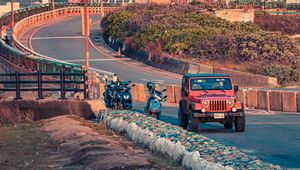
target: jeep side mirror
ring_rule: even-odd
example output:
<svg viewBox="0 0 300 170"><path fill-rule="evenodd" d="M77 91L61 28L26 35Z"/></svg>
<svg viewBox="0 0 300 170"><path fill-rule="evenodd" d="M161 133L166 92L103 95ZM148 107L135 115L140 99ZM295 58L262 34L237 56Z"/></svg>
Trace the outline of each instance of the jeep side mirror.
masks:
<svg viewBox="0 0 300 170"><path fill-rule="evenodd" d="M234 92L238 92L239 88L238 85L234 85Z"/></svg>

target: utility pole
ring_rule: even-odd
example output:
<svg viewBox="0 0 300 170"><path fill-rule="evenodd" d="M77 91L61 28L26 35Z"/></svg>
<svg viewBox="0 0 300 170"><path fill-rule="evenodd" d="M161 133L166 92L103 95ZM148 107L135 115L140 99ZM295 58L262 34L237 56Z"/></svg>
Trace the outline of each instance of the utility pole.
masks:
<svg viewBox="0 0 300 170"><path fill-rule="evenodd" d="M52 0L52 10L55 10L55 0Z"/></svg>
<svg viewBox="0 0 300 170"><path fill-rule="evenodd" d="M14 0L11 0L11 34L15 33L14 32Z"/></svg>
<svg viewBox="0 0 300 170"><path fill-rule="evenodd" d="M88 17L87 0L84 0L84 19L85 35L85 52L86 64L86 68L88 76L88 95L90 92L90 75L88 69L89 71L89 48L88 44L89 42L89 32L88 27L89 21Z"/></svg>

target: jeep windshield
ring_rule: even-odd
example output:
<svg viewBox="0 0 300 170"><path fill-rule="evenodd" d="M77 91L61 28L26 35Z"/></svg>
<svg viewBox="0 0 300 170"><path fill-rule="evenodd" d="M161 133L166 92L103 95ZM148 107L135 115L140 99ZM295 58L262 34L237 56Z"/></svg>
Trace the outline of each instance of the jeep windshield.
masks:
<svg viewBox="0 0 300 170"><path fill-rule="evenodd" d="M231 82L230 78L197 78L195 79L191 79L191 90L231 90L232 88Z"/></svg>

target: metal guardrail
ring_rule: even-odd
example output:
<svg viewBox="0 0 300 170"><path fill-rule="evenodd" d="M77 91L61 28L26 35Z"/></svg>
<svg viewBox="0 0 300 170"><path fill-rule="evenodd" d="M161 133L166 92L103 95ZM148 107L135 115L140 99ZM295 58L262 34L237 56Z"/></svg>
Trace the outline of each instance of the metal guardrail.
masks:
<svg viewBox="0 0 300 170"><path fill-rule="evenodd" d="M38 91L38 99L44 99L43 92L55 91L59 91L61 95L60 99L66 99L65 92L84 92L84 98L86 99L88 98L87 83L87 76L86 71L79 73L70 73L63 71L58 72L60 73L48 73L37 71L39 72L27 73L20 73L18 70L14 73L0 74L0 77L8 77L9 80L0 80L0 84L1 83L5 85L11 85L15 88L0 88L0 91L6 92L13 91L17 92L15 100L22 99L21 94L22 91ZM33 87L21 87L27 84L33 84ZM55 87L51 87L52 84L54 86L59 84L59 88ZM48 85L49 87L43 87L43 85ZM54 78L49 80L49 76ZM83 88L80 88L80 85L83 85ZM30 80L31 77L35 80ZM72 77L78 77L76 78L70 78Z"/></svg>

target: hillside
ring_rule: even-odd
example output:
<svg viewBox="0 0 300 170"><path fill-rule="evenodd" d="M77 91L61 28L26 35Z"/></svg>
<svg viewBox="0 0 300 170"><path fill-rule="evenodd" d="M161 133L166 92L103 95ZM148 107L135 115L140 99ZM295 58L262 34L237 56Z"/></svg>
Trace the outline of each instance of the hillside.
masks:
<svg viewBox="0 0 300 170"><path fill-rule="evenodd" d="M159 53L169 53L172 57L183 58L195 62L208 64L237 69L243 71L270 76L277 77L282 84L299 80L300 75L299 60L299 51L289 37L281 33L267 32L260 29L258 25L248 22L230 22L212 15L208 13L203 6L165 6L153 5L130 5L103 18L102 25L105 30L105 34L119 41L123 41L131 48Z"/></svg>

